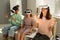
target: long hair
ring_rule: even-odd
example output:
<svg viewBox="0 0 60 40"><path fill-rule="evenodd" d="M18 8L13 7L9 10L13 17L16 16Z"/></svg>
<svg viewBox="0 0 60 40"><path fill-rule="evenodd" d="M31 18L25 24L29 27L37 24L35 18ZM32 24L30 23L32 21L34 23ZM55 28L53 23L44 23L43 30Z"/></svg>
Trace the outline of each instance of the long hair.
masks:
<svg viewBox="0 0 60 40"><path fill-rule="evenodd" d="M51 16L49 7L46 9L48 10L46 14L46 18L47 20L51 19ZM43 13L41 12L40 17L42 20L43 14Z"/></svg>

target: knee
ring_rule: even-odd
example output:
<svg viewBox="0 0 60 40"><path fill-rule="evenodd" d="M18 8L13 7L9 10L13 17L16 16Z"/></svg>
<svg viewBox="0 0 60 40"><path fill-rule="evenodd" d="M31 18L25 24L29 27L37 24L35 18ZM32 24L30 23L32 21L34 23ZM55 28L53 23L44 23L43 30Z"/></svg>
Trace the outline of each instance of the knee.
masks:
<svg viewBox="0 0 60 40"><path fill-rule="evenodd" d="M18 35L20 35L20 36L24 35L24 33L20 31L19 30Z"/></svg>
<svg viewBox="0 0 60 40"><path fill-rule="evenodd" d="M14 31L14 29L15 28L11 27L10 30Z"/></svg>
<svg viewBox="0 0 60 40"><path fill-rule="evenodd" d="M8 31L8 29L4 27L2 30L2 33L3 35L7 35Z"/></svg>
<svg viewBox="0 0 60 40"><path fill-rule="evenodd" d="M6 27L2 28L2 32L8 31L8 29L9 28Z"/></svg>
<svg viewBox="0 0 60 40"><path fill-rule="evenodd" d="M3 30L1 31L7 30L7 28L5 27L1 29Z"/></svg>
<svg viewBox="0 0 60 40"><path fill-rule="evenodd" d="M20 32L19 30L18 34L22 35L23 33L24 32Z"/></svg>
<svg viewBox="0 0 60 40"><path fill-rule="evenodd" d="M26 35L25 31L24 33L23 31L22 35Z"/></svg>

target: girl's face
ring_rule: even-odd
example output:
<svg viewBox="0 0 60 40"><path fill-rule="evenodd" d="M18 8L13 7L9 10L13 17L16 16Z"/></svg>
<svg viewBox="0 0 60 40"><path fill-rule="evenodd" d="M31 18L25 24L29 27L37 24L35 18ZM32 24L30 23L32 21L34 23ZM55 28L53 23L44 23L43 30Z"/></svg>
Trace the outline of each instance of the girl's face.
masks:
<svg viewBox="0 0 60 40"><path fill-rule="evenodd" d="M25 14L29 17L30 17L30 14L32 13L30 13Z"/></svg>
<svg viewBox="0 0 60 40"><path fill-rule="evenodd" d="M18 11L20 10L16 10L15 13L18 14Z"/></svg>
<svg viewBox="0 0 60 40"><path fill-rule="evenodd" d="M46 16L48 10L46 9L48 8L42 8L41 11L43 14L43 16Z"/></svg>

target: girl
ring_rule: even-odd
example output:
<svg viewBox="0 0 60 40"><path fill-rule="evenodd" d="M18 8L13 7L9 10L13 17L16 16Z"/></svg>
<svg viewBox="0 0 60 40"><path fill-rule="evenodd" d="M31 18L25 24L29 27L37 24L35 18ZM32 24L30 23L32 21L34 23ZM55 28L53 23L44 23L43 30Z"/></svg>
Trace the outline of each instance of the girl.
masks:
<svg viewBox="0 0 60 40"><path fill-rule="evenodd" d="M26 14L24 19L23 20L22 27L18 33L18 40L24 40L24 36L33 30L34 26L34 20L32 19L31 10L29 9L28 8L25 12Z"/></svg>
<svg viewBox="0 0 60 40"><path fill-rule="evenodd" d="M42 6L42 7L40 16L38 20L38 24L37 27L38 25L38 30L36 36L32 39L35 40L50 40L50 38L52 35L52 31L54 27L54 25L56 22L56 20L55 19L51 17L49 6L45 5Z"/></svg>
<svg viewBox="0 0 60 40"><path fill-rule="evenodd" d="M13 10L16 12L12 12L15 14L11 15L11 18L10 16L9 21L11 25L10 27L5 27L2 29L3 35L3 40L7 40L9 35L10 38L11 36L11 40L14 40L14 32L18 29L19 29L21 25L22 19L18 12L19 10L19 5L17 5L13 7Z"/></svg>

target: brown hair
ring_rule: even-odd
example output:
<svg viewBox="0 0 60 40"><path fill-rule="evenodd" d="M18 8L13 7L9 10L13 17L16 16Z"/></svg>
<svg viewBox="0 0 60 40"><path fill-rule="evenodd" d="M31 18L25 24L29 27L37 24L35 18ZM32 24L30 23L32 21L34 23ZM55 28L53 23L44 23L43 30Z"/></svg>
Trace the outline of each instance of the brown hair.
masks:
<svg viewBox="0 0 60 40"><path fill-rule="evenodd" d="M49 7L45 9L49 10L47 11L46 18L47 20L51 19L51 16ZM41 12L40 17L42 20L43 14L43 13Z"/></svg>

